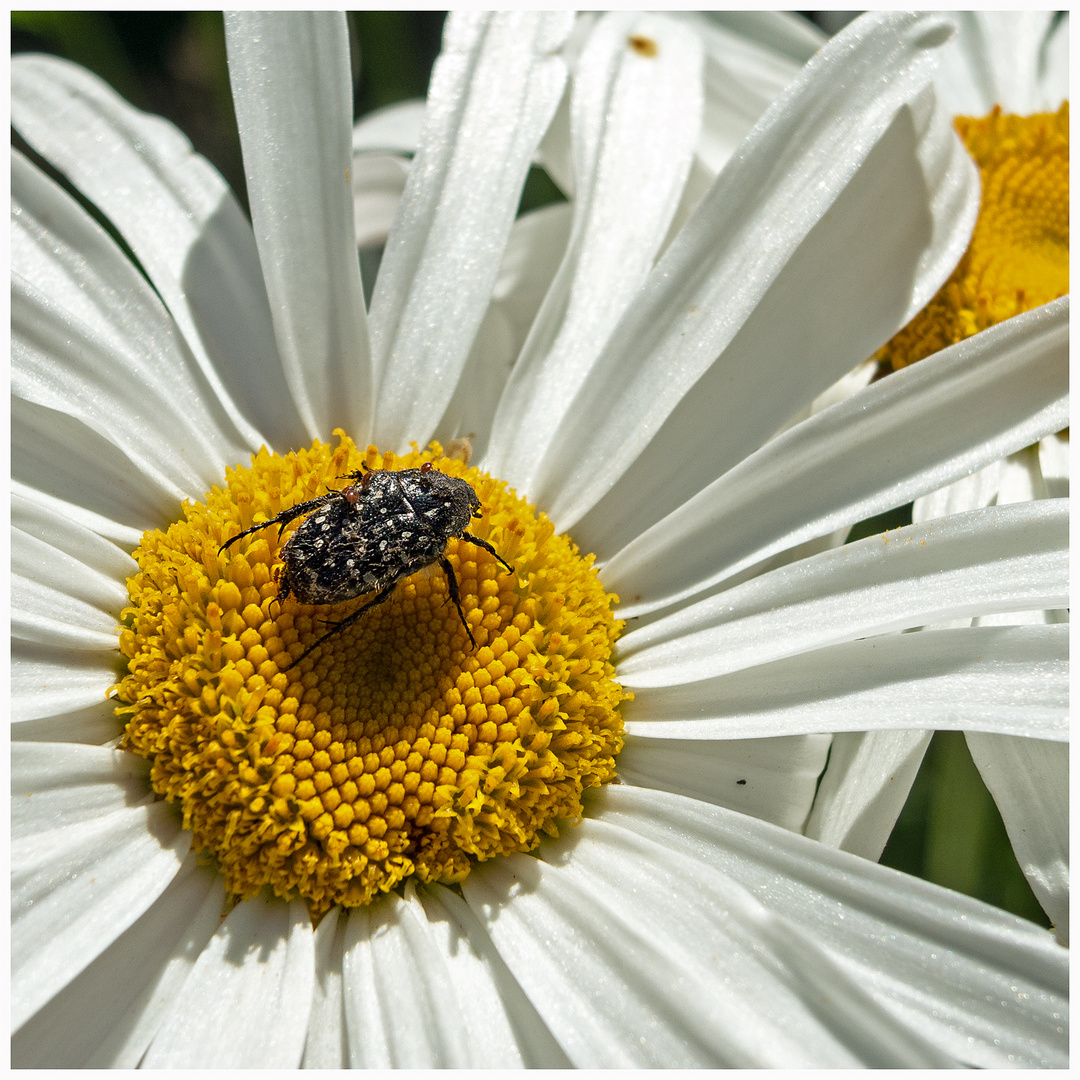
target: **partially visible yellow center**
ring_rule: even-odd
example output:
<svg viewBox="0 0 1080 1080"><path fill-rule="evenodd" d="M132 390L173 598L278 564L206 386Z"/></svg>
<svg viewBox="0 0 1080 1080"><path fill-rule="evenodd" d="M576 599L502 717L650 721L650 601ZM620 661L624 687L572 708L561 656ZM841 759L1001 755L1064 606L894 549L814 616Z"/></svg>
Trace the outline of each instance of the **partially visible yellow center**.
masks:
<svg viewBox="0 0 1080 1080"><path fill-rule="evenodd" d="M214 488L203 504L184 504L182 521L143 537L119 643L130 670L118 688L125 746L150 760L153 790L179 805L197 848L217 861L232 895L248 898L267 885L280 896L303 896L316 915L334 904L361 905L414 874L422 881L459 882L475 861L536 847L542 835L581 818L583 790L615 779L614 758L622 747L621 692L609 658L620 627L591 562L550 521L497 480L442 454L440 446L398 457L369 448L364 455L340 432L336 450L322 443L283 458L260 450L251 467L228 470L224 489ZM415 468L425 461L474 485L485 514L469 528L492 545L516 572L508 574L487 551L452 538L445 552L459 579L462 606L477 644L472 648L438 566L401 581L390 599L283 671L325 632L324 620L339 621L365 602L362 598L329 608L277 600L274 563L300 518L279 535L276 524L219 553L219 546L239 531L346 482L337 478L360 468Z"/></svg>
<svg viewBox="0 0 1080 1080"><path fill-rule="evenodd" d="M980 170L982 189L979 215L969 247L953 273L929 304L874 356L898 369L1011 317L1067 294L1069 233L1069 107L1066 101L1058 112L1026 116L1004 115L998 106L985 119L956 118L955 125Z"/></svg>

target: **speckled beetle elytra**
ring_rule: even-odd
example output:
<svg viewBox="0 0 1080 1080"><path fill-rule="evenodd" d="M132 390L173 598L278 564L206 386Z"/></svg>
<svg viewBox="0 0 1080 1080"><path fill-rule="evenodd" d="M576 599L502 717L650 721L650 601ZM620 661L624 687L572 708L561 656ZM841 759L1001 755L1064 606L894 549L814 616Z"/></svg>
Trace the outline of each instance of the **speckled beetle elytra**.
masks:
<svg viewBox="0 0 1080 1080"><path fill-rule="evenodd" d="M230 538L218 551L223 551L241 539L276 523L280 532L297 517L309 515L295 530L279 553L283 564L277 572L278 598L281 602L291 596L305 604L337 604L374 591L375 597L335 625L283 670L288 670L325 641L346 629L372 608L388 600L399 580L437 562L446 574L449 591L473 648L477 645L463 613L456 574L444 551L451 536L464 539L490 552L509 572L514 572L489 543L465 531L472 517L480 517L480 500L471 485L463 479L447 476L426 463L415 469L355 471L343 477L358 482L298 504Z"/></svg>

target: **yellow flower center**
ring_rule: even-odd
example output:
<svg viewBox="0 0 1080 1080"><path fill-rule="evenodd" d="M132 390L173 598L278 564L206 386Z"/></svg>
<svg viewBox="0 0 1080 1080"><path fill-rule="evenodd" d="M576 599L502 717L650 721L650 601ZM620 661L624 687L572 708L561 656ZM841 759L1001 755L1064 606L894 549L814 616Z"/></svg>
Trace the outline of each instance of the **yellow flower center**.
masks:
<svg viewBox="0 0 1080 1080"><path fill-rule="evenodd" d="M609 658L620 627L591 562L551 522L499 481L432 448L394 458L370 446L363 456L342 432L339 442L279 457L261 449L248 468L235 468L202 504L184 504L182 521L143 535L119 641L130 671L118 688L125 747L151 760L153 790L179 805L196 847L217 862L234 897L250 897L267 885L281 897L302 896L316 915L334 905L359 906L414 874L422 881L459 882L476 861L536 847L541 836L582 817L582 789L614 780L614 757L622 747L621 692ZM290 507L348 483L338 478L361 467L405 469L431 461L440 472L469 481L480 498L484 514L469 527L515 569L509 574L488 551L452 537L445 551L459 582L462 608L477 646L471 644L438 565L401 580L388 600L309 652L305 650L371 596L327 607L277 599L280 551L303 517L283 529L270 525L220 552L224 541Z"/></svg>
<svg viewBox="0 0 1080 1080"><path fill-rule="evenodd" d="M955 125L980 170L982 189L979 215L969 247L956 269L929 304L874 356L898 369L1011 317L1067 294L1069 233L1069 107L1066 101L1058 112L1026 116L1004 115L998 106L983 119L957 117Z"/></svg>

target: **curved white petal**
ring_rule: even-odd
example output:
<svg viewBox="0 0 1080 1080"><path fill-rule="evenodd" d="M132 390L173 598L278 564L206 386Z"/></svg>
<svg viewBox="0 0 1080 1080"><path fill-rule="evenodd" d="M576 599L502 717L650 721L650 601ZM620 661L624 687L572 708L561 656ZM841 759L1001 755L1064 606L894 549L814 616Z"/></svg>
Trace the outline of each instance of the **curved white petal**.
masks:
<svg viewBox="0 0 1080 1080"><path fill-rule="evenodd" d="M1036 897L1053 924L1059 940L1068 945L1069 934L1069 747L1065 744L965 732L968 748L1002 816L1016 857Z"/></svg>
<svg viewBox="0 0 1080 1080"><path fill-rule="evenodd" d="M528 1043L529 1017L535 1026L536 1018L470 909L449 891L435 886L422 899L407 885L404 900L391 893L371 907L351 911L345 937L343 967L350 1061L352 1068L519 1067L527 1063L522 1053ZM517 1032L508 1005L524 1012L524 1033Z"/></svg>
<svg viewBox="0 0 1080 1080"><path fill-rule="evenodd" d="M383 258L372 302L370 330L378 387L375 438L382 447L403 450L411 439L425 445L449 402L487 307L532 155L559 101L565 79L565 65L556 52L571 28L571 13L452 13L444 29L444 47L431 76L423 136Z"/></svg>
<svg viewBox="0 0 1080 1080"><path fill-rule="evenodd" d="M642 737L629 725L624 746L618 757L619 781L640 787L660 789L726 807L801 832L815 798L818 781L830 756L830 736L819 734L761 739L721 739Z"/></svg>
<svg viewBox="0 0 1080 1080"><path fill-rule="evenodd" d="M835 644L946 619L1006 611L1018 611L1067 606L1068 500L1047 500L972 511L885 533L782 567L659 619L622 637L615 650L620 682L629 687L670 686L704 679Z"/></svg>
<svg viewBox="0 0 1080 1080"><path fill-rule="evenodd" d="M101 80L79 66L51 56L27 55L12 60L12 122L29 144L60 171L109 218L128 244L174 318L207 383L241 433L245 445L255 448L266 440L262 431L282 442L294 438L301 428L277 356L269 310L251 227L223 179L171 123L132 108Z"/></svg>
<svg viewBox="0 0 1080 1080"><path fill-rule="evenodd" d="M12 747L13 836L11 850L12 880L12 1029L17 1030L133 923L153 904L174 878L190 846L190 833L181 830L176 813L164 803L150 803L141 763L131 755L94 747L53 744L16 743Z"/></svg>
<svg viewBox="0 0 1080 1080"><path fill-rule="evenodd" d="M628 619L683 599L804 540L881 513L974 472L1068 424L1069 299L1065 298L1007 321L890 376L784 432L621 549L602 567L604 585L625 599L619 615ZM935 501L928 505L930 517L973 507Z"/></svg>
<svg viewBox="0 0 1080 1080"><path fill-rule="evenodd" d="M485 466L523 494L530 492L534 470L609 335L649 272L682 194L702 119L702 50L698 38L687 26L662 16L612 12L603 16L590 36L575 70L571 103L571 132L575 170L574 220L567 252L511 375L496 414Z"/></svg>
<svg viewBox="0 0 1080 1080"><path fill-rule="evenodd" d="M349 1063L346 1024L344 1010L344 993L342 967L343 950L348 917L340 907L332 907L320 921L314 932L314 980L312 1004L301 1067L305 1068L340 1069L347 1068Z"/></svg>
<svg viewBox="0 0 1080 1080"><path fill-rule="evenodd" d="M828 766L824 772L804 834L826 844L876 862L880 857L907 798L933 734L924 730L875 730L863 732L844 732L833 737Z"/></svg>
<svg viewBox="0 0 1080 1080"><path fill-rule="evenodd" d="M414 154L419 145L426 109L426 101L422 99L410 99L368 112L353 126L352 145L354 155L370 151L386 151L398 154Z"/></svg>
<svg viewBox="0 0 1080 1080"><path fill-rule="evenodd" d="M169 342L131 338L126 349L120 349L19 276L13 274L11 304L12 336L12 394L41 406L70 415L118 447L139 468L138 482L153 483L176 499L202 493L223 476L225 466L246 454L246 448L231 442L216 422L214 405L207 398L198 373L180 363L162 364L159 351L168 350Z"/></svg>
<svg viewBox="0 0 1080 1080"><path fill-rule="evenodd" d="M613 551L606 539L615 522L630 522L636 535L774 435L786 420L888 339L942 282L967 244L978 203L977 173L929 90L936 46L947 36L948 26L930 17L868 15L826 45L768 110L665 253L612 335L558 431L531 493L563 530L574 524L577 542L605 557Z"/></svg>
<svg viewBox="0 0 1080 1080"><path fill-rule="evenodd" d="M311 922L304 902L255 899L237 904L200 954L142 1060L143 1068L296 1068L301 1060L312 999L314 979L314 949Z"/></svg>
<svg viewBox="0 0 1080 1080"><path fill-rule="evenodd" d="M688 923L694 961L714 966L707 982L693 982L686 970L673 971L670 986L663 982L664 961L643 979L661 985L664 998L685 979L692 991L690 1017L709 1007L710 993L723 994L725 977L752 999L763 990L753 984L755 957L727 953L712 932L732 884L748 891L768 912L756 941L782 965L809 959L800 939L808 937L825 961L810 975L807 1004L833 989L836 967L853 982L871 1015L851 1014L849 1037L888 1035L879 1022L882 1012L890 1016L898 1042L884 1048L895 1066L905 1050L915 1054L928 1043L962 1063L979 1067L1061 1067L1067 1062L1068 953L1045 931L982 903L736 813L678 796L609 786L599 792L589 820L540 852L561 877L595 872L610 836L619 844L628 832L642 838L645 849L617 865L642 891L623 902L639 935L616 937L611 948L636 967L641 940L646 948L662 934L659 950ZM519 923L549 900L525 888L532 875L524 876L511 904L486 914L496 944L543 1014L560 993L588 995L594 969L577 966L576 956L603 943L579 930L565 941L551 936L533 945L546 966L556 966L556 984L549 990L537 986L542 971L531 972L519 961L530 943L521 939ZM622 1007L623 967L584 1007L590 1020L598 1009ZM782 1042L792 1018L769 999L748 1019L753 1031L774 1018ZM842 1022L844 1009L825 999L817 1016ZM589 896L597 904L622 891L609 882ZM473 904L472 880L487 877L487 865L473 872L462 887ZM699 907L712 907L707 923L680 898L693 896ZM679 880L653 885L654 865ZM645 897L659 909L646 928ZM787 953L787 933L796 947L793 957ZM909 1044L904 1029L918 1034ZM668 862L683 856L691 865ZM642 993L630 984L626 994ZM791 980L780 991L791 993Z"/></svg>
<svg viewBox="0 0 1080 1080"><path fill-rule="evenodd" d="M27 1022L12 1039L12 1064L18 1068L135 1068L172 1005L173 1000L198 955L217 928L225 899L223 877L207 867L199 867L195 853L189 853L173 881L152 906L123 934Z"/></svg>
<svg viewBox="0 0 1080 1080"><path fill-rule="evenodd" d="M390 154L365 153L353 155L351 171L355 240L358 248L381 246L385 243L404 190L410 163L406 158Z"/></svg>
<svg viewBox="0 0 1080 1080"><path fill-rule="evenodd" d="M903 729L972 730L1067 741L1069 690L1068 626L992 626L928 631L916 634L883 634L812 650L681 685L649 684L648 679L668 676L643 671L644 689L633 675L618 675L635 698L622 707L628 733L665 738L744 738L832 731ZM745 661L723 660L721 666Z"/></svg>
<svg viewBox="0 0 1080 1080"><path fill-rule="evenodd" d="M253 224L284 374L309 438L326 438L335 427L347 429L360 446L368 443L371 427L374 389L362 288L354 238L353 204L349 173L352 163L352 90L347 27L342 12L230 12L225 19L230 79L244 159Z"/></svg>

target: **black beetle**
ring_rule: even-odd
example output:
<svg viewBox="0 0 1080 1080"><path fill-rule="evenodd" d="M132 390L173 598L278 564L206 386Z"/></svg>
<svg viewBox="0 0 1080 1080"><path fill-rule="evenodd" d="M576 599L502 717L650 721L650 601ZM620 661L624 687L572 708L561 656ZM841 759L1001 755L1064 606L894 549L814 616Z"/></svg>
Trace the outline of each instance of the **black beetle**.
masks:
<svg viewBox="0 0 1080 1080"><path fill-rule="evenodd" d="M234 536L219 548L221 552L242 538L276 523L280 534L289 523L301 515L310 515L298 526L279 553L283 564L277 574L279 602L291 596L306 604L337 604L374 591L374 598L337 624L283 670L288 670L326 640L346 629L372 608L386 601L400 580L438 561L447 577L449 593L474 648L476 643L463 613L455 571L444 553L449 537L460 537L490 552L509 572L514 572L489 543L465 531L472 518L481 516L480 501L473 487L464 479L447 476L426 463L416 469L355 471L342 477L357 482L294 506Z"/></svg>

